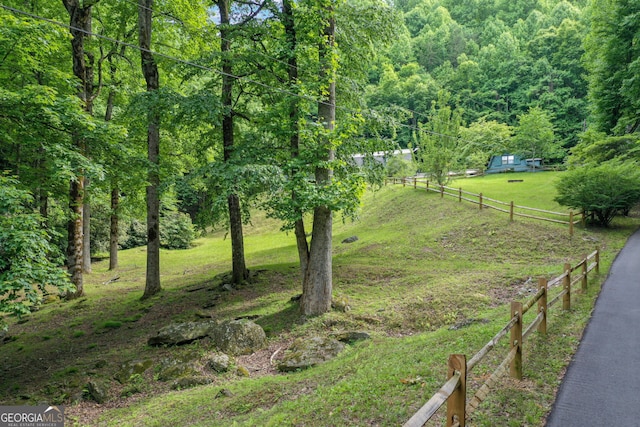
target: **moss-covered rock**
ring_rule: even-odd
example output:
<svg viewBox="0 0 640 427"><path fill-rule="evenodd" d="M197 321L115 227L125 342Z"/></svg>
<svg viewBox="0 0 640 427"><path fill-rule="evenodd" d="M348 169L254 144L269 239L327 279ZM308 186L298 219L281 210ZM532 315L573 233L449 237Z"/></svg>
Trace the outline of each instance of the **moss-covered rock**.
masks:
<svg viewBox="0 0 640 427"><path fill-rule="evenodd" d="M230 368L232 362L231 358L227 355L223 353L215 353L206 357L204 361L206 367L218 373L222 373L227 372Z"/></svg>
<svg viewBox="0 0 640 427"><path fill-rule="evenodd" d="M241 319L239 320L232 320L223 322L215 327L211 336L216 347L223 352L234 355L250 354L262 348L266 345L266 335L264 331L260 326L248 319Z"/></svg>
<svg viewBox="0 0 640 427"><path fill-rule="evenodd" d="M132 360L124 363L114 376L114 380L115 379L122 384L126 384L130 379L134 375L143 373L152 366L153 362L152 360L146 360L142 361L138 360Z"/></svg>
<svg viewBox="0 0 640 427"><path fill-rule="evenodd" d="M173 382L171 388L175 390L185 389L203 385L209 384L213 381L211 379L204 376L194 375L190 375L192 376L187 376L179 378Z"/></svg>
<svg viewBox="0 0 640 427"><path fill-rule="evenodd" d="M100 404L105 403L108 399L108 387L101 382L92 380L87 383L85 387L88 398Z"/></svg>
<svg viewBox="0 0 640 427"><path fill-rule="evenodd" d="M283 358L277 366L278 370L285 372L294 371L311 367L331 359L335 357L345 348L345 344L333 338L316 336L314 337L297 339L285 353Z"/></svg>
<svg viewBox="0 0 640 427"><path fill-rule="evenodd" d="M198 371L195 361L185 360L182 358L164 358L156 368L156 376L159 381L168 381L177 379L183 377L195 376Z"/></svg>
<svg viewBox="0 0 640 427"><path fill-rule="evenodd" d="M205 337L211 334L212 330L217 327L217 322L213 321L203 321L201 322L191 322L171 324L160 329L157 334L148 340L148 344L152 346L171 345L177 345L186 344Z"/></svg>

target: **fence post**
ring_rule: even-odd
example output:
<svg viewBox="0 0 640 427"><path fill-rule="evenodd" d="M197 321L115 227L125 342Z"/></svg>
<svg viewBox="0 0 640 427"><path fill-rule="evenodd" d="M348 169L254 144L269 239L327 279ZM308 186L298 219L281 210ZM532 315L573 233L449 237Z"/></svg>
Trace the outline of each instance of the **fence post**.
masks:
<svg viewBox="0 0 640 427"><path fill-rule="evenodd" d="M539 289L545 289L541 297L538 301L538 313L542 312L543 314L542 320L538 327L538 332L541 334L546 335L547 331L547 299L548 291L547 286L548 282L546 278L540 277L538 285Z"/></svg>
<svg viewBox="0 0 640 427"><path fill-rule="evenodd" d="M595 268L596 272L596 274L598 274L600 273L599 269L600 265L600 254L599 247L596 246L595 260L596 264Z"/></svg>
<svg viewBox="0 0 640 427"><path fill-rule="evenodd" d="M467 372L466 356L462 354L453 354L449 356L448 367L448 378L450 378L454 375L456 371L460 373L460 381L459 385L447 401L447 427L454 425L457 421L460 427L465 427L466 413L466 388Z"/></svg>
<svg viewBox="0 0 640 427"><path fill-rule="evenodd" d="M462 200L462 189L460 186L459 191L459 202L463 201Z"/></svg>
<svg viewBox="0 0 640 427"><path fill-rule="evenodd" d="M573 236L574 232L574 215L573 211L570 211L569 218L569 228L570 236Z"/></svg>
<svg viewBox="0 0 640 427"><path fill-rule="evenodd" d="M414 176L413 179L413 183L414 189L417 188L417 177Z"/></svg>
<svg viewBox="0 0 640 427"><path fill-rule="evenodd" d="M441 198L445 197L444 196L444 185L440 185L440 188Z"/></svg>
<svg viewBox="0 0 640 427"><path fill-rule="evenodd" d="M518 320L511 330L511 349L517 347L515 356L510 365L510 373L511 377L520 380L522 379L522 338L523 320L522 311L523 305L519 302L512 302L511 307L511 317L517 316Z"/></svg>
<svg viewBox="0 0 640 427"><path fill-rule="evenodd" d="M563 297L563 310L570 310L571 306L571 265L565 262L564 269L566 274L563 283L563 288L567 291Z"/></svg>
<svg viewBox="0 0 640 427"><path fill-rule="evenodd" d="M584 255L584 258L582 266L582 278L581 289L585 292L586 292L588 285L588 276L587 278L588 270L588 260L587 256L589 255Z"/></svg>
<svg viewBox="0 0 640 427"><path fill-rule="evenodd" d="M426 191L428 194L429 188L429 180L427 180L426 183Z"/></svg>
<svg viewBox="0 0 640 427"><path fill-rule="evenodd" d="M406 185L406 177L403 177L402 180L403 187L407 186Z"/></svg>
<svg viewBox="0 0 640 427"><path fill-rule="evenodd" d="M514 203L512 200L510 203L510 222L513 222L514 216Z"/></svg>
<svg viewBox="0 0 640 427"><path fill-rule="evenodd" d="M479 195L479 209L482 210L483 202L483 196L481 192Z"/></svg>

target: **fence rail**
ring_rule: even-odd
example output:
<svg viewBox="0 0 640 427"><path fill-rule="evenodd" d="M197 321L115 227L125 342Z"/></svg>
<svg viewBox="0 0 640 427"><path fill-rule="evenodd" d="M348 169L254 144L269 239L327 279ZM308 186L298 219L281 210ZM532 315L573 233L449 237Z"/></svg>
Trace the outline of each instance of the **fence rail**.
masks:
<svg viewBox="0 0 640 427"><path fill-rule="evenodd" d="M593 252L585 256L574 266L565 263L563 273L552 279L540 278L538 282L538 291L525 303L515 301L511 303L511 317L508 323L481 349L467 362L465 355L454 354L449 357L449 370L448 379L442 387L410 420L405 423L403 427L422 427L446 402L447 408L447 427L461 426L465 427L467 415L475 411L488 395L498 379L509 370L511 377L521 380L523 375L522 358L523 345L527 337L536 330L542 335L546 335L548 310L562 298L564 311L571 308L571 291L573 286L580 282L582 290L587 290L589 272L595 270L599 275L599 248ZM467 388L466 375L485 358L508 333L510 333L510 351L495 370L467 402ZM525 314L537 304L537 314L533 321L525 327L523 319ZM561 284L563 289L548 302L549 290Z"/></svg>
<svg viewBox="0 0 640 427"><path fill-rule="evenodd" d="M404 186L411 185L415 188L422 188L428 191L439 193L442 197L446 196L459 199L458 201L466 201L478 205L479 209L490 208L510 215L510 221L514 221L514 217L520 217L549 222L568 225L570 235L574 235L574 226L580 223L584 224L585 219L583 213L576 215L572 210L568 213L558 212L518 205L515 205L513 201L509 203L486 197L481 193L474 193L462 190L462 188L454 188L441 185L431 182L425 178L413 177L408 178L387 178L384 183L401 184ZM533 212L567 219L561 219L545 217L523 212ZM498 206L505 206L509 208L502 208Z"/></svg>

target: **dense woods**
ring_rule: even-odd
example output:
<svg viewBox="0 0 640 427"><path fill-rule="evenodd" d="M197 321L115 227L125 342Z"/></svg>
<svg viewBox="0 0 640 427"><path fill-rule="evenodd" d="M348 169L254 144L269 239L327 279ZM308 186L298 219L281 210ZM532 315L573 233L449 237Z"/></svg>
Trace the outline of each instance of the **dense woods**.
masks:
<svg viewBox="0 0 640 427"><path fill-rule="evenodd" d="M38 285L53 285L71 297L82 295L82 275L90 273L90 255L108 255L115 270L118 248L148 244L146 297L161 291L159 248L186 246L195 228L228 227L233 246L232 279L238 283L249 279L243 251L242 226L255 208L264 209L295 234L301 266L302 312L313 315L329 310L331 298L331 222L335 211L353 215L366 185L379 183L385 171L370 155L376 151L418 147L417 168L444 182L452 171L484 168L491 155L512 153L578 169L610 160L624 168L638 159L640 57L638 49L640 1L474 0L349 0L83 1L74 0L30 2L7 0L0 8L0 211L2 224L29 229L39 223L39 236L0 234L0 296L9 295L27 282L15 275L15 238L46 245L31 262L39 267ZM20 313L39 300L36 294L25 301L0 304L0 311ZM65 263L72 286L51 269L51 262ZM352 155L365 154L363 166L357 166Z"/></svg>

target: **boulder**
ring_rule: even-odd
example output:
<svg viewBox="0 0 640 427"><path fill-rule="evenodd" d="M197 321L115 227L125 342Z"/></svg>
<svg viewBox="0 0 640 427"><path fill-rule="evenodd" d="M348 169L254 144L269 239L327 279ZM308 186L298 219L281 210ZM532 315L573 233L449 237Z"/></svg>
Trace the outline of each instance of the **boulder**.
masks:
<svg viewBox="0 0 640 427"><path fill-rule="evenodd" d="M173 382L171 388L175 390L178 390L190 388L202 385L210 384L212 381L211 379L204 376L194 375L192 376L188 376L179 378Z"/></svg>
<svg viewBox="0 0 640 427"><path fill-rule="evenodd" d="M148 344L152 346L171 345L177 345L186 344L205 337L208 336L217 325L216 321L203 321L201 322L190 322L173 324L161 328L159 332L148 340Z"/></svg>
<svg viewBox="0 0 640 427"><path fill-rule="evenodd" d="M266 345L266 335L262 327L247 319L241 319L237 320L231 320L222 322L212 330L211 337L215 346L222 351L234 355L250 354L262 348Z"/></svg>
<svg viewBox="0 0 640 427"><path fill-rule="evenodd" d="M231 365L231 360L229 356L223 353L217 353L219 354L214 354L207 357L205 361L206 366L212 370L218 373L223 373L228 371Z"/></svg>
<svg viewBox="0 0 640 427"><path fill-rule="evenodd" d="M298 338L285 353L283 358L277 366L278 370L285 372L294 371L311 367L331 359L335 357L345 348L345 344L333 338L316 336L309 338Z"/></svg>
<svg viewBox="0 0 640 427"><path fill-rule="evenodd" d="M132 361L125 362L114 376L114 380L115 379L122 384L128 383L131 377L136 374L141 374L153 365L153 360L147 360L143 361L137 360L130 360Z"/></svg>
<svg viewBox="0 0 640 427"><path fill-rule="evenodd" d="M186 360L183 358L166 358L161 360L157 368L157 379L160 381L165 381L174 380L183 377L193 376L197 374L197 367L195 361Z"/></svg>
<svg viewBox="0 0 640 427"><path fill-rule="evenodd" d="M86 389L88 397L92 400L99 404L106 402L108 398L108 388L103 384L96 381L89 381L86 385Z"/></svg>
<svg viewBox="0 0 640 427"><path fill-rule="evenodd" d="M334 296L332 299L331 304L332 308L337 311L343 312L347 312L351 310L351 306L350 302L348 298L344 296Z"/></svg>
<svg viewBox="0 0 640 427"><path fill-rule="evenodd" d="M371 336L367 332L357 331L350 331L346 332L339 332L331 333L330 336L342 342L348 343L352 343L358 341L371 339Z"/></svg>

